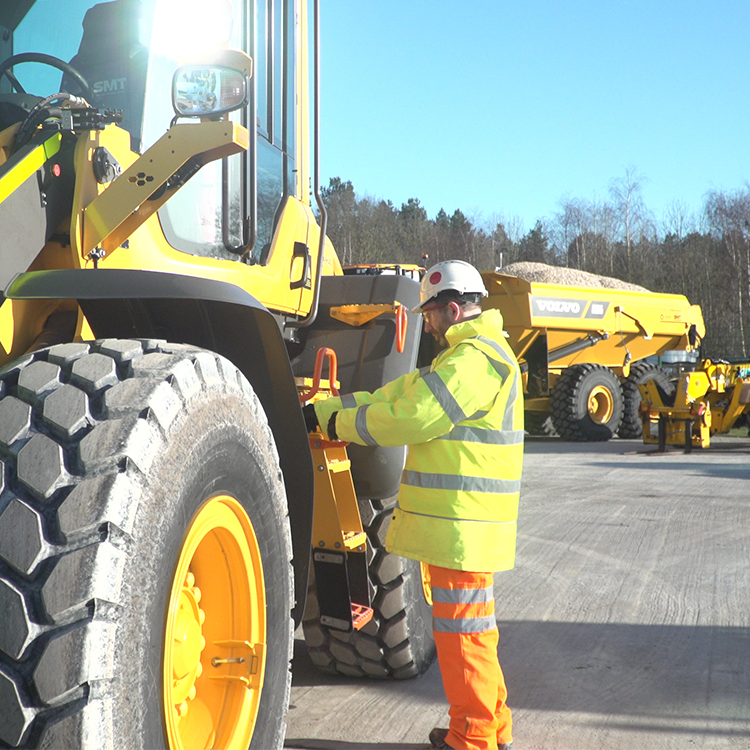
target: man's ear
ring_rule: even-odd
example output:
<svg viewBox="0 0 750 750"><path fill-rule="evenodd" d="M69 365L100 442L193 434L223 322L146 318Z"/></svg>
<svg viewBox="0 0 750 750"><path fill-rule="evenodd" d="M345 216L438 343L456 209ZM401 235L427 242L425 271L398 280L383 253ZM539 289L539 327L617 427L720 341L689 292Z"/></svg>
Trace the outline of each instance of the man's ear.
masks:
<svg viewBox="0 0 750 750"><path fill-rule="evenodd" d="M452 319L454 323L458 321L461 313L461 309L458 303L454 301L451 301L448 306L450 310L451 319Z"/></svg>

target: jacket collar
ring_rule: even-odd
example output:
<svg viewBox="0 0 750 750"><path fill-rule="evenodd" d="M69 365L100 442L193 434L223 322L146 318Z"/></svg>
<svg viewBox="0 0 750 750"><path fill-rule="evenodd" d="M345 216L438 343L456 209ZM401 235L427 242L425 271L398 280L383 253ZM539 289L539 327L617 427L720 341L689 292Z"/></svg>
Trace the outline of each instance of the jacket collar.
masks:
<svg viewBox="0 0 750 750"><path fill-rule="evenodd" d="M483 312L476 318L453 325L447 330L445 337L451 347L467 338L481 335L485 335L491 338L495 338L499 336L504 336L503 328L504 324L502 316L499 310L495 309L490 309Z"/></svg>

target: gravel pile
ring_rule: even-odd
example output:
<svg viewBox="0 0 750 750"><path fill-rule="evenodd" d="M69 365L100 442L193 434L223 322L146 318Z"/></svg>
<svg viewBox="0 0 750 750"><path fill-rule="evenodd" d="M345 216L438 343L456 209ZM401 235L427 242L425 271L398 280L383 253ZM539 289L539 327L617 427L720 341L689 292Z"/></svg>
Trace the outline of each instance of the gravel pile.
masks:
<svg viewBox="0 0 750 750"><path fill-rule="evenodd" d="M643 287L610 277L602 276L571 268L554 266L532 262L517 262L502 268L500 272L509 275L515 276L531 282L547 283L571 286L616 289L645 292L650 291Z"/></svg>

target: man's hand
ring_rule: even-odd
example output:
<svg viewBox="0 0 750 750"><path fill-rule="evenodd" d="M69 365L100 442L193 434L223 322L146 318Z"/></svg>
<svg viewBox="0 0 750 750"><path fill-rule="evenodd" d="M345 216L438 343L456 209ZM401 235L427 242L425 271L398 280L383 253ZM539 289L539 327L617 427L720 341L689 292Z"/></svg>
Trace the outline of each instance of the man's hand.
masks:
<svg viewBox="0 0 750 750"><path fill-rule="evenodd" d="M302 409L306 427L308 432L316 432L320 429L317 416L313 404L305 404Z"/></svg>

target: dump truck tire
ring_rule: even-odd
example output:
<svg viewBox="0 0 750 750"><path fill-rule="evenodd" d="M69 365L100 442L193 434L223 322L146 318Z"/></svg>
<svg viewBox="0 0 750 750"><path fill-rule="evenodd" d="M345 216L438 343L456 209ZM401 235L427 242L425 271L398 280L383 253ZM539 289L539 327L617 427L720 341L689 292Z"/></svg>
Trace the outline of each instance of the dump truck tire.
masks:
<svg viewBox="0 0 750 750"><path fill-rule="evenodd" d="M619 381L612 371L601 365L588 363L567 367L562 373L553 387L550 398L550 410L554 427L562 439L572 441L607 441L616 434L621 422L623 413L623 397Z"/></svg>
<svg viewBox="0 0 750 750"><path fill-rule="evenodd" d="M652 380L656 382L657 386L665 396L673 395L675 388L668 375L661 367L645 362L637 362L630 368L630 372L627 378L623 378L621 383L623 395L623 418L618 433L620 438L642 438L642 423L639 410L642 398L638 386Z"/></svg>
<svg viewBox="0 0 750 750"><path fill-rule="evenodd" d="M374 617L361 630L350 633L335 630L320 623L317 596L314 581L310 587L303 623L303 631L310 658L318 669L326 673L357 677L407 679L423 673L434 659L435 646L431 628L431 609L426 600L420 563L387 552L384 547L386 530L391 519L395 498L384 501L359 500L360 515L368 535L368 554L371 595Z"/></svg>
<svg viewBox="0 0 750 750"><path fill-rule="evenodd" d="M5 465L5 483L0 499L0 746L92 750L121 748L248 747L282 748L291 679L289 667L293 642L291 544L285 494L274 443L262 409L248 382L228 360L200 349L155 341L108 340L55 346L27 356L0 371L0 456ZM271 583L272 595L266 595L263 580Z"/></svg>

